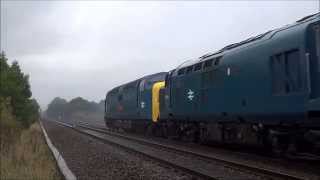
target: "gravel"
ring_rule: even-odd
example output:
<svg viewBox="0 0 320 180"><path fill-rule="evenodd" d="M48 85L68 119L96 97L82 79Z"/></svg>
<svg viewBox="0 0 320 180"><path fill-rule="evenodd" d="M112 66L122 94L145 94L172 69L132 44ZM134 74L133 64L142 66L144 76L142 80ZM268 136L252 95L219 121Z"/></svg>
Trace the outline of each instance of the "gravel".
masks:
<svg viewBox="0 0 320 180"><path fill-rule="evenodd" d="M77 132L65 127L60 126L53 122L48 121L44 121L44 126L50 138L55 146L60 152L71 170L78 179L102 179L106 180L111 179L153 179L157 180L164 179L177 179L181 180L190 179L199 179L198 177L194 177L189 174L173 169L157 162L127 151L118 147L107 144Z"/></svg>

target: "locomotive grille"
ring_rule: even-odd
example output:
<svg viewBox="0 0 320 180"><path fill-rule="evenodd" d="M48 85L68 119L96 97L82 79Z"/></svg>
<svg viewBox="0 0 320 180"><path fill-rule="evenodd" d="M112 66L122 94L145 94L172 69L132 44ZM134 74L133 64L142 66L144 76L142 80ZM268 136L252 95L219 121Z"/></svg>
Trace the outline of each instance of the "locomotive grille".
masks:
<svg viewBox="0 0 320 180"><path fill-rule="evenodd" d="M305 87L304 86L302 79L301 70L300 66L301 62L300 53L298 49L294 49L292 50L283 52L275 55L271 57L271 61L272 83L272 90L274 95L283 95L291 93L299 92L303 91Z"/></svg>

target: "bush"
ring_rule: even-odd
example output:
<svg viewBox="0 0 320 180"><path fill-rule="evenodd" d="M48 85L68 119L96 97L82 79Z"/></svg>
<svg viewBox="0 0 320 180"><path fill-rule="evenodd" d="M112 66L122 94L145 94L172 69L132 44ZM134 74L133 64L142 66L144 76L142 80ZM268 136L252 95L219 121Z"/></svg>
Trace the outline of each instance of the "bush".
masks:
<svg viewBox="0 0 320 180"><path fill-rule="evenodd" d="M24 74L21 70L19 65L17 61L14 61L11 66L7 63L8 59L6 57L3 51L0 55L0 76L1 80L0 93L0 103L6 104L9 102L11 106L11 110L17 121L19 120L24 127L28 127L39 118L39 106L36 100L31 98L32 93L31 93L29 81L29 76Z"/></svg>

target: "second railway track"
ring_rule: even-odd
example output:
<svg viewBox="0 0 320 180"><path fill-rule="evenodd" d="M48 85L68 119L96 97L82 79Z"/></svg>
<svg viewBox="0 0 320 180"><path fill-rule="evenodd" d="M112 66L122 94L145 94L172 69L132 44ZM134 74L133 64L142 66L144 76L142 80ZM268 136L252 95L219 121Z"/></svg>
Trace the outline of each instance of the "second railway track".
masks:
<svg viewBox="0 0 320 180"><path fill-rule="evenodd" d="M280 179L319 179L319 175L293 171L287 171L278 167L262 166L243 161L238 161L208 154L201 153L196 150L185 148L187 147L176 146L158 142L143 138L128 136L124 134L109 131L104 129L92 127L84 124L80 124L75 127L71 125L59 122L56 122L64 126L67 126L81 133L83 133L100 140L120 146L134 152L142 154L150 158L193 175L205 179Z"/></svg>

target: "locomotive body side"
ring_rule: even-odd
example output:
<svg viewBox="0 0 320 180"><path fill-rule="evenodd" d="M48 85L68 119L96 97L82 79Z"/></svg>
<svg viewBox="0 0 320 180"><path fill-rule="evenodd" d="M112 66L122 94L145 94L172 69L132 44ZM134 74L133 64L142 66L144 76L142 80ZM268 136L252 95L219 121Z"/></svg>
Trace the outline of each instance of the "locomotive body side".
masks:
<svg viewBox="0 0 320 180"><path fill-rule="evenodd" d="M224 52L213 57L208 58L202 61L202 70L179 74L179 70L191 68L196 65L193 65L177 69L175 74L171 77L172 99L172 115L178 119L210 120L212 116L222 120L232 120L238 117L249 121L267 123L273 124L287 121L292 122L305 121L305 106L309 93L307 81L308 82L307 66L305 54L306 50L305 43L305 26L298 27L288 29L269 33L266 37L250 44ZM281 56L277 60L277 56ZM206 66L211 61L210 65Z"/></svg>
<svg viewBox="0 0 320 180"><path fill-rule="evenodd" d="M166 82L166 88L163 93L166 98L162 101L167 109L162 111L165 115L161 116L167 127L176 129L170 131L177 132L177 136L190 136L194 140L206 141L211 140L232 143L266 145L283 150L291 144L301 140L302 144L295 144L298 149L307 144L308 149L320 142L310 142L309 139L317 139L319 132L320 102L318 98L320 87L319 61L320 53L319 14L314 17L267 33L230 48L225 49L210 56L203 57L191 64L180 66L167 75ZM314 138L305 138L312 130ZM168 125L169 120L173 126Z"/></svg>
<svg viewBox="0 0 320 180"><path fill-rule="evenodd" d="M295 152L315 152L320 155L320 37L320 13L298 21L294 24L277 29L226 47L215 53L205 55L191 62L185 63L168 73L160 73L144 77L132 82L113 89L107 94L105 119L107 126L138 132L149 133L165 137L173 137L186 140L206 142L211 141L236 144L243 144L266 147L277 153L282 153L293 147Z"/></svg>

